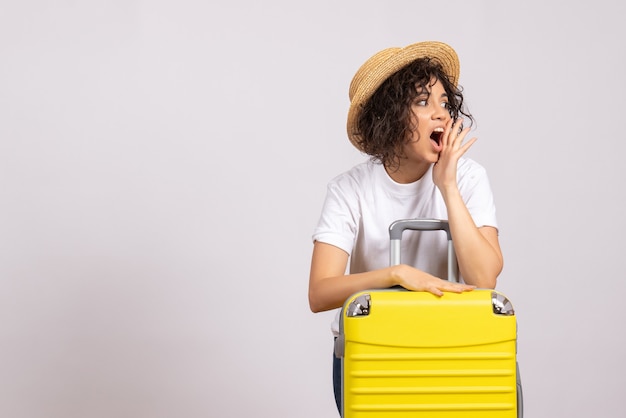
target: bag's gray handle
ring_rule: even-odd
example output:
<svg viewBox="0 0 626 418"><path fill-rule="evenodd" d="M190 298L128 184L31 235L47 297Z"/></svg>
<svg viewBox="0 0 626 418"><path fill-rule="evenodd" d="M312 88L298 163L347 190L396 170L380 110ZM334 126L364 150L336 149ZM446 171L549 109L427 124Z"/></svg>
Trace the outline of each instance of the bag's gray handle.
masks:
<svg viewBox="0 0 626 418"><path fill-rule="evenodd" d="M399 220L392 223L389 228L390 240L390 265L397 265L401 263L401 241L404 230L433 231L438 230L442 230L446 232L448 241L448 280L454 282L459 282L457 261L452 242L452 238L449 227L448 221L436 219L405 219Z"/></svg>

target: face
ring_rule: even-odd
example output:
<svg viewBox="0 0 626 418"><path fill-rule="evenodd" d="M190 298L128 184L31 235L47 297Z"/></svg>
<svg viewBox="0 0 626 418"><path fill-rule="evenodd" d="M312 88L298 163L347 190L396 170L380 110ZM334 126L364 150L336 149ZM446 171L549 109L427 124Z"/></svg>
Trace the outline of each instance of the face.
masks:
<svg viewBox="0 0 626 418"><path fill-rule="evenodd" d="M451 117L449 111L448 96L442 84L439 80L433 80L434 83L421 89L412 106L413 117L412 122L413 127L412 138L405 146L405 152L409 162L420 165L428 165L437 162L442 147L440 142L440 138L448 121Z"/></svg>

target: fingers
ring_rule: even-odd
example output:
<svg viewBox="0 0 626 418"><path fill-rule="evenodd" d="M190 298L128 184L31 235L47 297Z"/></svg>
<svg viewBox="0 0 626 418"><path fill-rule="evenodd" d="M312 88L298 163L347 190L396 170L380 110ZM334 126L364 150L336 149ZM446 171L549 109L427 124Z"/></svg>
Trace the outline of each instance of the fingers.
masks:
<svg viewBox="0 0 626 418"><path fill-rule="evenodd" d="M472 145L476 142L477 138L472 138L463 143L464 139L470 131L470 127L463 128L463 119L459 117L456 121L450 120L444 133L442 144L443 148L442 152L454 152L459 157L467 152Z"/></svg>
<svg viewBox="0 0 626 418"><path fill-rule="evenodd" d="M440 297L444 295L444 292L439 289L435 287L436 288L429 289L427 290L431 293L436 296Z"/></svg>
<svg viewBox="0 0 626 418"><path fill-rule="evenodd" d="M445 292L457 293L461 293L473 290L475 286L462 283L458 283L449 281L412 268L410 268L408 273L413 272L407 279L402 281L400 285L408 290L428 292L436 296L443 296Z"/></svg>
<svg viewBox="0 0 626 418"><path fill-rule="evenodd" d="M446 143L451 145L460 144L465 136L469 133L470 129L469 127L463 127L463 119L459 118L456 120L451 120L448 122L446 136L445 134Z"/></svg>
<svg viewBox="0 0 626 418"><path fill-rule="evenodd" d="M461 135L462 131L461 129L462 125L462 119L460 118L456 120L450 119L447 124L446 129L444 133L444 144L449 145L454 143L457 138Z"/></svg>
<svg viewBox="0 0 626 418"><path fill-rule="evenodd" d="M449 133L450 142L452 143L461 142L462 138L469 132L469 128L463 128L463 119L459 118L451 125L451 129Z"/></svg>
<svg viewBox="0 0 626 418"><path fill-rule="evenodd" d="M475 289L475 286L465 284L449 282L445 280L442 280L443 283L433 289L433 291L428 290L434 294L438 296L442 296L446 292L457 293L461 293L470 291Z"/></svg>
<svg viewBox="0 0 626 418"><path fill-rule="evenodd" d="M463 144L459 149L461 155L465 154L469 149L477 140L477 138L473 137L475 138L472 138Z"/></svg>
<svg viewBox="0 0 626 418"><path fill-rule="evenodd" d="M456 286L448 291L456 293L461 293L471 291L475 289L476 287L472 285L459 284L455 284Z"/></svg>

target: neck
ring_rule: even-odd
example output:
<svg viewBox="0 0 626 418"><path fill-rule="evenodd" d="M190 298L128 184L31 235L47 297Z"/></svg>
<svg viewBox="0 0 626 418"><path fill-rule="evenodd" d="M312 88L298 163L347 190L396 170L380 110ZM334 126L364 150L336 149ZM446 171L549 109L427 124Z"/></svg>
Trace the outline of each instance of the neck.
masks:
<svg viewBox="0 0 626 418"><path fill-rule="evenodd" d="M400 166L392 168L385 166L385 169L388 175L396 182L402 184L407 184L415 182L421 179L430 167L430 163L409 163L405 160L400 162Z"/></svg>

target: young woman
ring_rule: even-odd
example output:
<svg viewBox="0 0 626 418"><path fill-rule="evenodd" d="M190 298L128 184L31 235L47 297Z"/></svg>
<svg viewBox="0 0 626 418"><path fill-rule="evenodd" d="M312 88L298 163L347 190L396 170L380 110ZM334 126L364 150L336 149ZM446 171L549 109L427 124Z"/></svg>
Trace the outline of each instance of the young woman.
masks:
<svg viewBox="0 0 626 418"><path fill-rule="evenodd" d="M476 287L493 289L504 264L499 244L494 201L486 172L482 166L463 156L477 139L466 139L470 128L462 126L465 118L472 124L473 118L464 107L462 89L458 87L459 63L456 51L442 42L421 42L402 48L391 48L378 52L363 64L352 79L349 92L348 136L353 145L371 158L330 181L319 222L313 234L314 243L309 282L309 300L311 311L316 312L339 308L350 295L363 289L386 288L398 285L412 291L426 291L441 296L446 292L469 291ZM447 239L445 234L407 232L403 238L401 265L389 266L389 226L395 219L434 218L448 220L463 283L453 283L441 278L447 277ZM335 398L340 409L340 364L337 358L334 365ZM338 332L338 314L331 327L335 337Z"/></svg>

